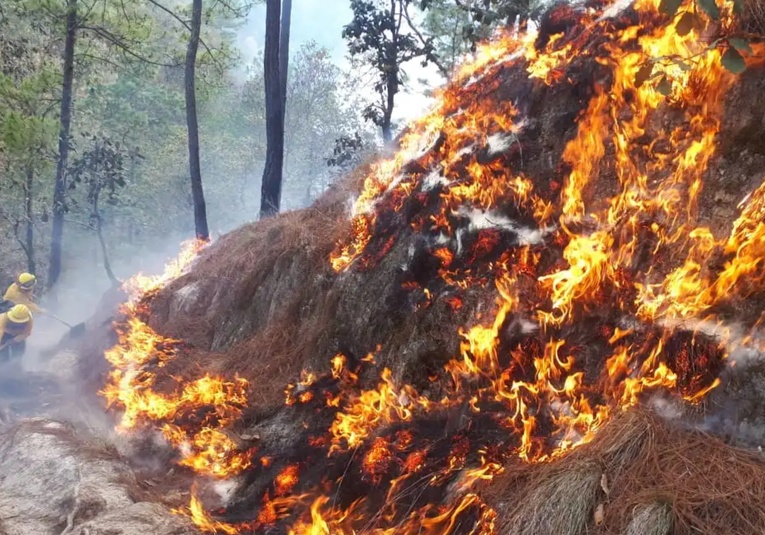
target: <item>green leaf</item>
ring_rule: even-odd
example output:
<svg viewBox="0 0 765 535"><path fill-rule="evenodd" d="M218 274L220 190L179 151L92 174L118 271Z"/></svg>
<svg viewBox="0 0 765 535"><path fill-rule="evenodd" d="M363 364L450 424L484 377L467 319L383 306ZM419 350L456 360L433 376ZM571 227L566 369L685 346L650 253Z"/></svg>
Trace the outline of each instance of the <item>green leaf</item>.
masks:
<svg viewBox="0 0 765 535"><path fill-rule="evenodd" d="M641 87L650 77L652 73L654 66L653 62L650 61L643 64L639 69L635 76L634 84L636 88Z"/></svg>
<svg viewBox="0 0 765 535"><path fill-rule="evenodd" d="M733 0L733 13L737 15L741 14L743 12L744 0Z"/></svg>
<svg viewBox="0 0 765 535"><path fill-rule="evenodd" d="M708 16L714 20L718 20L720 17L720 12L715 0L697 0L697 4L707 13Z"/></svg>
<svg viewBox="0 0 765 535"><path fill-rule="evenodd" d="M678 35L683 36L687 35L694 28L694 24L695 14L691 12L685 12L676 23L675 28Z"/></svg>
<svg viewBox="0 0 765 535"><path fill-rule="evenodd" d="M660 11L673 17L676 13L682 3L682 0L662 0L659 7Z"/></svg>
<svg viewBox="0 0 765 535"><path fill-rule="evenodd" d="M744 39L738 38L730 38L729 41L730 45L734 47L738 52L745 52L751 54L752 50L749 42Z"/></svg>
<svg viewBox="0 0 765 535"><path fill-rule="evenodd" d="M722 57L722 65L729 71L734 74L739 74L746 69L746 64L743 58L736 48L731 47L726 51Z"/></svg>
<svg viewBox="0 0 765 535"><path fill-rule="evenodd" d="M656 88L659 93L665 96L669 96L672 90L672 86L668 79L664 75L658 83Z"/></svg>

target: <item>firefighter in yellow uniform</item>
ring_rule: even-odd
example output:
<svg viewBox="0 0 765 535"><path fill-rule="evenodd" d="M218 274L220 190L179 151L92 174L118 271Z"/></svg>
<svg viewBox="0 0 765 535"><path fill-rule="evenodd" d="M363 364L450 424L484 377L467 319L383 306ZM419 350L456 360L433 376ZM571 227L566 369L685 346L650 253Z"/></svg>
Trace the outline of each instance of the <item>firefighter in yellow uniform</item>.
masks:
<svg viewBox="0 0 765 535"><path fill-rule="evenodd" d="M36 278L33 274L27 273L23 273L18 276L16 281L8 287L3 299L15 305L22 304L29 308L30 311L37 313L44 313L45 311L34 303L33 298L33 293L36 283Z"/></svg>
<svg viewBox="0 0 765 535"><path fill-rule="evenodd" d="M17 304L8 311L0 315L0 361L6 361L12 358L18 358L22 356L25 350L26 340L31 334L33 326L33 319L29 308L25 305L21 304Z"/></svg>

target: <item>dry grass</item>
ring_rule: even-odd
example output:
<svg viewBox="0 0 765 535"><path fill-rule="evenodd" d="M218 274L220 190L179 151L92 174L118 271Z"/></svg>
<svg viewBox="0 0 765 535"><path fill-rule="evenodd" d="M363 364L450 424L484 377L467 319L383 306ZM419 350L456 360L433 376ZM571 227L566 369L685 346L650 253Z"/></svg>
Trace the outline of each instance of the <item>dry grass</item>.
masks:
<svg viewBox="0 0 765 535"><path fill-rule="evenodd" d="M708 534L762 535L765 524L765 463L761 455L731 447L717 439L699 432L679 428L648 413L634 411L612 421L593 442L550 464L529 466L523 476L515 465L485 491L486 498L497 507L507 533L570 534L583 533L585 529L604 534L665 534L670 532L677 535ZM592 512L603 503L603 523L596 527ZM605 489L600 487L601 472L604 476Z"/></svg>
<svg viewBox="0 0 765 535"><path fill-rule="evenodd" d="M296 378L301 370L306 367L306 363L315 353L320 337L324 334L333 318L330 302L326 301L320 303L307 318L301 320L297 312L292 311L302 303L296 300L291 306L287 306L281 311L278 319L270 322L253 336L228 351L225 357L229 369L245 377L255 379L250 397L255 404L263 406L272 406L283 402L285 386Z"/></svg>
<svg viewBox="0 0 765 535"><path fill-rule="evenodd" d="M55 437L62 444L74 451L80 456L89 460L114 461L121 458L115 446L101 437L91 436L86 440L79 436L77 430L71 424L43 419L23 420L4 430L0 437L0 447L9 447L17 441L22 440L24 436L39 435Z"/></svg>
<svg viewBox="0 0 765 535"><path fill-rule="evenodd" d="M585 533L600 491L601 469L596 462L584 461L543 471L530 478L526 485L528 492L509 507L499 523L499 532L520 535L561 534L578 535Z"/></svg>
<svg viewBox="0 0 765 535"><path fill-rule="evenodd" d="M213 369L230 374L237 373L252 382L251 397L253 404L267 407L282 403L285 386L296 377L316 351L320 339L334 320L336 300L321 287L321 280L332 274L328 258L336 243L349 232L348 201L359 191L371 165L371 160L331 188L308 209L284 213L243 227L225 236L203 253L191 273L172 283L152 301L151 326L166 336L181 338L194 348L185 358L170 366L195 367L207 370ZM173 310L175 292L192 284L196 287L194 299L185 299L182 313Z"/></svg>
<svg viewBox="0 0 765 535"><path fill-rule="evenodd" d="M739 18L739 26L741 31L748 34L753 34L757 36L765 37L765 0L744 0L744 5L743 10Z"/></svg>
<svg viewBox="0 0 765 535"><path fill-rule="evenodd" d="M670 506L665 503L654 502L643 506L636 507L626 531L626 535L669 535L672 528L672 512Z"/></svg>

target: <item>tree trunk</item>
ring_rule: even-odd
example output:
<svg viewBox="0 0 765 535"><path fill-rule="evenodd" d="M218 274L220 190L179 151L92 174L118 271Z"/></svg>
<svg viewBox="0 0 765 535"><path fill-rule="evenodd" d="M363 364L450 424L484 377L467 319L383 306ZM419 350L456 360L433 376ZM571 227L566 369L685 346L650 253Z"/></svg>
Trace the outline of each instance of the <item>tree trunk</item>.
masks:
<svg viewBox="0 0 765 535"><path fill-rule="evenodd" d="M267 0L264 70L266 113L267 150L261 189L261 200L260 217L264 218L277 214L279 209L282 182L284 141L283 102L282 97L279 55L280 37L280 0Z"/></svg>
<svg viewBox="0 0 765 535"><path fill-rule="evenodd" d="M392 139L392 118L395 102L395 95L398 91L398 66L396 65L387 75L386 103L381 126L382 130L384 143L389 143Z"/></svg>
<svg viewBox="0 0 765 535"><path fill-rule="evenodd" d="M284 124L284 117L286 113L287 89L289 61L289 47L291 20L292 0L283 0L280 30L280 46L279 50L280 72L280 78L282 101L282 124Z"/></svg>
<svg viewBox="0 0 765 535"><path fill-rule="evenodd" d="M26 245L25 250L27 258L27 269L29 273L36 274L36 264L34 252L33 198L34 176L34 167L31 161L27 165L27 169L25 189L25 207L24 211L26 223L26 235L25 239Z"/></svg>
<svg viewBox="0 0 765 535"><path fill-rule="evenodd" d="M206 206L201 175L198 124L195 91L195 71L201 26L202 8L202 0L193 0L192 11L191 32L187 49L185 69L185 91L189 157L189 162L196 234L198 239L207 241L209 237L206 212Z"/></svg>
<svg viewBox="0 0 765 535"><path fill-rule="evenodd" d="M65 208L65 197L67 188L66 179L66 169L68 160L69 142L72 112L74 65L74 53L77 29L77 0L67 0L66 35L63 59L63 77L60 116L59 149L53 200L52 237L48 278L47 284L49 288L55 285L60 276L62 268L62 244Z"/></svg>
<svg viewBox="0 0 765 535"><path fill-rule="evenodd" d="M100 186L99 188L98 186L93 196L93 213L95 217L97 235L100 245L103 257L104 266L107 276L112 284L115 286L119 286L120 282L115 275L111 267L105 242L102 231L102 220L99 209Z"/></svg>
<svg viewBox="0 0 765 535"><path fill-rule="evenodd" d="M391 125L396 93L398 92L398 74L399 70L398 59L398 29L400 25L401 12L397 13L396 9L397 3L393 0L391 0L390 11L389 15L394 28L391 42L386 51L386 90L383 117L381 126L382 130L384 143L389 143L392 139L392 129ZM397 24L396 20L397 16L399 20Z"/></svg>

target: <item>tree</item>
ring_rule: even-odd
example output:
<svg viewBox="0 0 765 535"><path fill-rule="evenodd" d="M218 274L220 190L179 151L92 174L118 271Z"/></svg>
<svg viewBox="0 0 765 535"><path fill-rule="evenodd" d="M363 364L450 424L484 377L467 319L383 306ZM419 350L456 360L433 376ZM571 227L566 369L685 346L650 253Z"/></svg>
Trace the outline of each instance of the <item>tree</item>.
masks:
<svg viewBox="0 0 765 535"><path fill-rule="evenodd" d="M66 34L63 55L63 68L62 89L60 109L59 154L56 171L53 201L52 235L48 279L47 283L49 288L56 283L61 273L62 265L62 244L64 221L64 216L66 209L65 195L67 187L66 182L66 171L69 149L72 112L74 69L74 53L78 27L77 0L67 0L66 7Z"/></svg>
<svg viewBox="0 0 765 535"><path fill-rule="evenodd" d="M202 16L202 0L193 0L192 9L191 31L188 43L185 65L185 94L188 140L189 162L196 234L198 239L207 241L209 237L206 210L200 165L199 146L199 134L196 103L195 74Z"/></svg>
<svg viewBox="0 0 765 535"><path fill-rule="evenodd" d="M0 127L0 171L3 175L0 185L0 217L7 224L10 234L24 254L27 272L37 273L39 267L36 240L38 233L35 225L40 221L36 214L38 193L37 176L50 171L49 156L56 142L57 121L52 116L51 102L59 82L58 69L50 55L38 52L48 44L47 38L29 33L29 29L16 15L15 10L7 10L0 19ZM8 255L9 251L4 248L0 255Z"/></svg>
<svg viewBox="0 0 765 535"><path fill-rule="evenodd" d="M53 18L51 26L55 27L59 19L63 18L65 22L65 37L62 58L62 78L59 123L59 146L54 185L51 243L47 284L49 288L57 282L62 270L62 245L64 226L64 217L67 210L66 202L67 182L66 172L70 147L73 103L73 90L75 74L76 44L84 36L99 48L117 50L125 58L155 64L156 60L142 55L140 51L141 46L142 28L151 23L142 10L143 4L132 4L128 10L127 4L113 6L106 0L95 0L80 11L78 0L65 0L63 7L55 0L46 1L40 4L15 1L26 10L26 16ZM114 64L113 60L89 53L89 57L108 64ZM131 36L131 32L135 32L135 38Z"/></svg>
<svg viewBox="0 0 765 535"><path fill-rule="evenodd" d="M456 5L470 16L471 24L465 26L463 34L467 40L471 42L473 46L479 41L488 38L494 29L501 26L510 27L517 23L520 30L525 31L528 21L537 19L543 12L545 5L550 3L543 0L454 0ZM438 4L437 0L423 0L423 8L428 8L430 4Z"/></svg>
<svg viewBox="0 0 765 535"><path fill-rule="evenodd" d="M413 0L390 0L389 4L381 0L351 0L353 15L352 22L344 27L343 36L348 42L349 51L352 57L360 57L369 62L378 73L377 80L374 87L379 97L379 103L368 105L363 114L365 118L381 128L384 141L389 142L392 138L392 116L395 104L395 97L403 83L402 65L407 62L416 58L422 58L422 64L426 65L430 62L439 63L434 51L432 40L424 38L412 21L409 10Z"/></svg>
<svg viewBox="0 0 765 535"><path fill-rule="evenodd" d="M126 172L124 163L126 156L126 151L119 143L115 143L106 136L90 136L90 146L77 158L73 161L68 173L71 179L70 190L75 189L77 185L85 185L85 197L90 208L89 225L95 229L101 247L106 274L111 282L116 286L120 283L112 269L103 232L103 219L100 208L100 204L102 193L106 194L108 203L117 204L119 192L126 184Z"/></svg>
<svg viewBox="0 0 765 535"><path fill-rule="evenodd" d="M284 159L284 129L286 102L286 89L289 48L289 30L291 14L291 0L285 0L283 14L280 0L267 0L266 15L266 28L264 66L266 117L267 151L262 181L260 217L264 218L277 214L280 206Z"/></svg>
<svg viewBox="0 0 765 535"><path fill-rule="evenodd" d="M292 0L283 0L282 11L282 16L280 24L280 44L279 48L280 68L280 80L283 104L282 111L283 118L286 112L287 86L289 67L289 55L290 33L291 22Z"/></svg>
<svg viewBox="0 0 765 535"><path fill-rule="evenodd" d="M287 92L289 104L285 122L285 151L282 206L292 208L306 206L339 175L339 170L324 166L325 158L333 149L333 140L357 131L367 139L374 136L365 128L358 113L368 103L363 101L357 83L358 72L345 72L333 63L329 51L313 42L307 42L301 46L292 59Z"/></svg>
<svg viewBox="0 0 765 535"><path fill-rule="evenodd" d="M434 48L434 53L439 57L441 68L441 74L445 77L449 77L458 61L470 51L474 43L470 37L476 35L476 29L469 12L459 6L452 0L425 0L422 5L425 10L425 16L423 22L424 33L431 38Z"/></svg>

